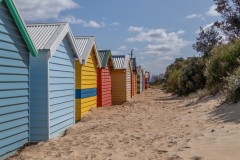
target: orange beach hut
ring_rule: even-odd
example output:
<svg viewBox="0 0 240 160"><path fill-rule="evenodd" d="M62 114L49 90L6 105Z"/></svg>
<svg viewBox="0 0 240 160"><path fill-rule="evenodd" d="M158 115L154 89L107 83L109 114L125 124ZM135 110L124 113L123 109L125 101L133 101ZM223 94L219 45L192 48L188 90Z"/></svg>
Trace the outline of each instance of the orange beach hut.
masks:
<svg viewBox="0 0 240 160"><path fill-rule="evenodd" d="M112 75L111 77L112 81L112 101L113 105L119 105L131 99L131 80L130 69L131 71L130 63L130 59L128 55L114 55L112 56L113 60L113 64L115 69L111 71Z"/></svg>

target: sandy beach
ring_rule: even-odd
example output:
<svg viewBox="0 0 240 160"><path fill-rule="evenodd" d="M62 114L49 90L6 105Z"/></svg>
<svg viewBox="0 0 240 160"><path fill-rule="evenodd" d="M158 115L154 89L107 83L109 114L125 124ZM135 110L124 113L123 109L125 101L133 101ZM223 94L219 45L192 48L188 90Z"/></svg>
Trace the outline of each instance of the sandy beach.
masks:
<svg viewBox="0 0 240 160"><path fill-rule="evenodd" d="M94 109L90 112L78 123L69 129L63 137L59 137L48 141L25 147L14 156L8 159L13 160L37 159L51 160L55 159L68 160L162 160L231 160L239 160L240 154L240 103L231 105L223 104L224 97L220 95L200 99L194 98L180 98L165 93L159 89L149 89L140 95L136 95L132 100L121 105Z"/></svg>

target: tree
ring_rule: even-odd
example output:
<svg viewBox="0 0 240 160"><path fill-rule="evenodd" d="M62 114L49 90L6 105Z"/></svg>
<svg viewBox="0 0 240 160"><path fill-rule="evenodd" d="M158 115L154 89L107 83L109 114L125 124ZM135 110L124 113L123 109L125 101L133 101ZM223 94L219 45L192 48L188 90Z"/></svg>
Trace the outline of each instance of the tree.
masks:
<svg viewBox="0 0 240 160"><path fill-rule="evenodd" d="M193 49L197 50L196 51L201 53L204 58L205 58L209 57L210 53L210 52L216 45L221 44L222 37L218 34L220 33L216 31L212 25L211 29L207 29L205 30L201 27L200 26L199 38L198 36L197 41L194 45L193 43Z"/></svg>
<svg viewBox="0 0 240 160"><path fill-rule="evenodd" d="M168 80L170 75L172 74L174 70L179 70L182 66L185 60L183 59L185 58L179 57L181 58L176 58L175 61L166 68L166 71L164 75L164 79L167 81Z"/></svg>
<svg viewBox="0 0 240 160"><path fill-rule="evenodd" d="M215 26L221 29L229 38L229 40L233 40L239 37L240 37L240 1L238 0L214 0L215 3L217 7L216 10L219 14L220 13L223 19L222 21L218 21L214 23L214 27Z"/></svg>
<svg viewBox="0 0 240 160"><path fill-rule="evenodd" d="M187 95L205 87L206 80L204 75L205 65L203 59L200 57L189 57L186 61L184 66L182 66L182 70L181 74L178 78L178 95Z"/></svg>

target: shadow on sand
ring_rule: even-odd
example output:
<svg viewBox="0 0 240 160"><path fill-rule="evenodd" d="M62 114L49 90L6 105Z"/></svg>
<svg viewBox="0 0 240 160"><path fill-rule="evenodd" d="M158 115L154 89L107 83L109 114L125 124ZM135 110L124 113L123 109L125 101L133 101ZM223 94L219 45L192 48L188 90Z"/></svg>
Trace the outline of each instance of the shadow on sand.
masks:
<svg viewBox="0 0 240 160"><path fill-rule="evenodd" d="M227 123L234 123L239 124L240 122L240 101L239 103L231 104L223 104L218 107L213 111L209 113L209 116L213 118L211 119L216 122L220 122L219 121Z"/></svg>
<svg viewBox="0 0 240 160"><path fill-rule="evenodd" d="M159 101L165 101L176 100L180 100L183 98L176 95L169 95L171 96L166 96L159 98L154 99L154 100Z"/></svg>

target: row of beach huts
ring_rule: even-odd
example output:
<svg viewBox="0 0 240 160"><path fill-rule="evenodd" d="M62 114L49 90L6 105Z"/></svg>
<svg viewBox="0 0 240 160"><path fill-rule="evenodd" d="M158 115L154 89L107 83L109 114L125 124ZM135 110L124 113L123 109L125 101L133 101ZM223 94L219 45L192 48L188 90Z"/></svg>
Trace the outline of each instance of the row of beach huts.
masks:
<svg viewBox="0 0 240 160"><path fill-rule="evenodd" d="M12 0L0 0L0 160L5 158L11 155L25 144L29 142L38 142L45 141L60 135L69 127L73 125L80 120L83 115L93 107L102 107L114 105L119 105L127 101L132 97L148 88L150 73L145 71L139 66L137 66L136 59L126 55L112 55L111 50L98 50L96 46L96 42L94 37L73 36L70 27L68 23L36 24L25 24L16 7Z"/></svg>

